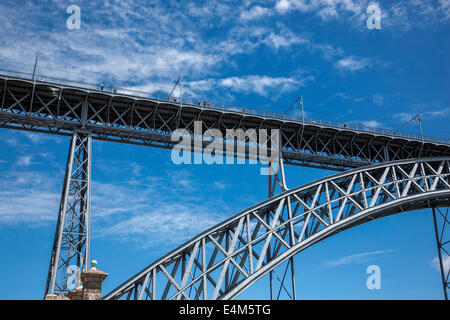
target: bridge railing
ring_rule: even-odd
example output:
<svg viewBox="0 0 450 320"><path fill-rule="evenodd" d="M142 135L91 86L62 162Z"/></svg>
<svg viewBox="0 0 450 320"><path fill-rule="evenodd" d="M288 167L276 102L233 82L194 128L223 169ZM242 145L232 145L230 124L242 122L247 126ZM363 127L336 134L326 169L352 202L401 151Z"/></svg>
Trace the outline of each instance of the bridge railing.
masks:
<svg viewBox="0 0 450 320"><path fill-rule="evenodd" d="M35 75L34 80L37 83L52 83L56 85L67 86L85 90L105 91L106 92L126 96L133 98L138 97L160 101L170 102L181 106L184 105L229 111L235 111L246 114L300 122L337 128L355 130L369 133L373 133L426 141L450 144L450 139L417 134L408 132L364 126L349 122L345 123L308 117L299 115L293 115L244 107L240 107L217 103L206 100L202 100L178 97L156 92L152 93L137 90L130 88L121 88L113 87L97 83L92 83L43 75ZM0 69L4 76L11 76L33 81L33 76L31 73Z"/></svg>

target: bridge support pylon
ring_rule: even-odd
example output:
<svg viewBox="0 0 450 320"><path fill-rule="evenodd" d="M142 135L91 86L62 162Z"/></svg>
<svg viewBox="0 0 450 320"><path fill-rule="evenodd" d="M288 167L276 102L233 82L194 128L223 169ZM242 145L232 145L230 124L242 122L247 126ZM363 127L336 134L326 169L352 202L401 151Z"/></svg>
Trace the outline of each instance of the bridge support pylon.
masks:
<svg viewBox="0 0 450 320"><path fill-rule="evenodd" d="M450 259L450 226L449 207L445 208L432 208L433 219L434 223L435 232L438 255L438 261L440 269L442 283L444 295L444 299L448 301L449 290L450 292L450 265L449 267Z"/></svg>
<svg viewBox="0 0 450 320"><path fill-rule="evenodd" d="M91 133L74 132L71 140L67 162L65 175L55 233L45 291L45 295L49 294L58 295L66 295L68 291L74 289L78 283L81 272L87 270L89 259L90 215L91 162Z"/></svg>
<svg viewBox="0 0 450 320"><path fill-rule="evenodd" d="M269 273L270 291L270 300L279 300L282 294L287 296L290 300L296 300L296 287L295 280L294 257L291 257L287 262L285 266L281 266L276 270L283 270L282 276L278 276L275 269ZM277 166L273 167L269 164L269 169L272 174L268 176L268 197L271 198L277 194L277 189L280 189L280 192L285 192L289 190L286 185L286 183L283 160L280 152L279 160ZM292 218L292 209L289 201L288 200L287 207L289 218ZM271 249L269 243L267 258L267 262L269 262L271 258ZM289 239L292 245L295 239ZM273 169L273 168L277 169L276 174ZM288 286L289 278L291 283ZM274 291L274 286L277 289Z"/></svg>

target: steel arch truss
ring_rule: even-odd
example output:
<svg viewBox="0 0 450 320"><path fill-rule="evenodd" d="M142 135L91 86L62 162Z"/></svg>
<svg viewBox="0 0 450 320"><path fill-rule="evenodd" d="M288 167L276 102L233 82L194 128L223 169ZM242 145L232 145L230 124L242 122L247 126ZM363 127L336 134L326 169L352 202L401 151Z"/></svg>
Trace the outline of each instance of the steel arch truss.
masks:
<svg viewBox="0 0 450 320"><path fill-rule="evenodd" d="M152 264L108 294L104 299L233 299L256 281L284 263L299 252L312 245L345 229L385 216L414 209L447 206L450 196L450 158L431 158L427 159L406 160L365 167L336 175L284 192L242 212L206 231Z"/></svg>

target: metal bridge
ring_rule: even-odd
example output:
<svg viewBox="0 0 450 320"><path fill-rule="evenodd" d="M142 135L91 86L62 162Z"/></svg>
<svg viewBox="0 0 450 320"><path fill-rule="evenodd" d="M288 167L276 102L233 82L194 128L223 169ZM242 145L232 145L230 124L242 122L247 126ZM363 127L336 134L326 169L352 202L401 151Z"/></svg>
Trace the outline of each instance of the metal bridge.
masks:
<svg viewBox="0 0 450 320"><path fill-rule="evenodd" d="M450 158L432 158L416 160L405 160L370 166L335 175L285 192L256 205L211 228L152 264L108 294L104 299L117 299L123 297L141 299L232 299L256 281L276 268L299 252L337 233L366 222L397 213L423 208L448 206L450 198ZM291 284L292 291L295 298L295 284Z"/></svg>
<svg viewBox="0 0 450 320"><path fill-rule="evenodd" d="M280 129L280 170L275 176L269 176L269 199L244 211L203 233L154 263L107 295L106 299L128 298L145 299L232 299L264 275L269 274L271 299L279 296L282 289L294 300L296 296L293 256L300 251L338 232L371 220L395 213L423 208L432 208L445 299L449 288L449 271L444 270L443 257L449 254L448 241L443 238L445 229L449 225L448 210L450 199L450 139L438 138L308 118L300 118L288 115L171 97L150 95L128 89L113 88L40 76L29 78L27 74L7 72L0 74L0 127L70 136L71 140L45 294L67 294L68 265L76 265L85 271L89 260L91 161L91 147L92 139L150 146L169 149L175 147L170 135L177 129L193 130L194 122L201 121L204 129L218 129L225 134L226 130ZM342 171L351 170L292 190L287 189L284 176L283 163ZM275 272L284 263L288 263L281 281ZM278 295L273 292L273 276L280 284ZM233 157L243 157L235 149ZM277 186L283 191L275 196ZM290 288L284 283L290 279ZM208 144L202 143L201 150Z"/></svg>
<svg viewBox="0 0 450 320"><path fill-rule="evenodd" d="M180 98L175 100L160 96L154 97L130 90L122 89L114 89L110 92L93 88L84 88L75 86L66 81L62 83L29 80L15 77L0 75L0 85L2 103L0 111L0 127L20 129L72 136L74 131L89 133L93 139L104 140L166 148L172 148L171 134L177 129L187 129L193 133L194 121L202 121L204 131L208 129L219 129L225 134L226 129L279 129L282 138L281 145L283 160L288 164L342 170L383 162L424 157L450 156L450 139L438 138L364 127L355 125L315 119L298 117L270 112L221 105L203 101L194 101Z"/></svg>

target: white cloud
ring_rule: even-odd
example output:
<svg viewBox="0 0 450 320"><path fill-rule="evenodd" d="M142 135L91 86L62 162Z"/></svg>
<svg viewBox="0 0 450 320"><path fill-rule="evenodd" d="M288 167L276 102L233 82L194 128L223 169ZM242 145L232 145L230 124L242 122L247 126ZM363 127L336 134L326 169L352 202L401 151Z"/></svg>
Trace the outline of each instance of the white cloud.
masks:
<svg viewBox="0 0 450 320"><path fill-rule="evenodd" d="M442 108L444 109L437 110L433 110L424 112L423 114L424 116L435 117L445 116L450 114L450 108Z"/></svg>
<svg viewBox="0 0 450 320"><path fill-rule="evenodd" d="M385 26L397 32L402 31L407 31L416 28L427 28L434 25L447 23L450 18L450 0L441 0L437 1L431 0L409 0L407 1L397 1L389 7L388 6L382 7L382 26Z"/></svg>
<svg viewBox="0 0 450 320"><path fill-rule="evenodd" d="M380 94L374 94L373 96L372 94L372 99L373 103L379 106L382 106L384 102L384 97Z"/></svg>
<svg viewBox="0 0 450 320"><path fill-rule="evenodd" d="M338 97L342 99L347 100L351 99L350 95L349 97L345 92L339 92L335 94L331 97L334 98Z"/></svg>
<svg viewBox="0 0 450 320"><path fill-rule="evenodd" d="M193 189L188 186L174 186L170 183L149 179L140 179L138 184L124 182L112 184L93 181L92 189L91 210L92 227L95 231L92 236L111 240L133 242L142 247L157 246L166 249L190 238L228 217L223 212L227 206L205 200L203 205L198 205L198 196ZM21 224L22 227L37 227L42 225L55 224L58 212L63 175L56 179L54 172L39 172L23 171L21 172L11 172L5 175L0 182L0 226ZM215 187L224 187L220 183Z"/></svg>
<svg viewBox="0 0 450 320"><path fill-rule="evenodd" d="M117 183L106 183L94 180L92 184L91 215L94 232L92 236L111 240L133 242L142 247L157 245L165 250L203 231L207 228L223 220L228 216L224 213L228 206L217 198L213 199L209 198L200 200L196 191L200 186L187 170L170 171L170 177L153 177L144 173L145 168L133 162L102 160L100 170L117 175ZM57 217L64 172L56 172L53 167L44 172L34 171L17 171L9 170L0 181L0 226L21 224L24 228L50 224L54 225ZM216 190L226 188L224 184L219 182L213 185ZM137 180L134 175L139 175Z"/></svg>
<svg viewBox="0 0 450 320"><path fill-rule="evenodd" d="M361 98L356 98L352 101L356 103L366 100L366 98L364 97L359 97Z"/></svg>
<svg viewBox="0 0 450 320"><path fill-rule="evenodd" d="M199 35L202 31L198 25L199 19L192 19L188 16L184 16L180 10L164 10L161 5L143 6L134 3L116 2L99 3L94 1L83 6L82 17L83 21L81 30L68 34L67 30L59 25L65 26L64 15L60 14L54 18L48 28L42 28L41 21L47 18L42 16L55 13L40 9L38 4L25 4L20 12L5 5L0 5L0 23L4 20L15 22L2 24L0 35L7 50L0 50L0 59L7 59L15 69L19 68L29 72L32 68L20 67L19 63L34 62L35 49L41 48L41 58L37 73L92 82L114 80L116 85L121 81L141 82L146 79L173 79L181 73L189 74L193 76L207 74L228 57L218 50L211 50L214 46L207 45ZM101 20L92 19L90 12L95 12ZM215 8L223 7L218 4Z"/></svg>
<svg viewBox="0 0 450 320"><path fill-rule="evenodd" d="M242 11L240 15L240 18L247 21L261 18L265 16L269 16L273 13L270 9L256 5L249 10L247 11Z"/></svg>
<svg viewBox="0 0 450 320"><path fill-rule="evenodd" d="M121 167L118 177L119 181L112 183L94 181L92 187L92 224L96 231L93 237L117 241L133 243L141 248L156 247L166 250L187 240L201 232L225 219L228 205L221 202L218 198L203 197L197 193L199 188L206 189L206 185L201 184L188 170L174 170L155 177L149 175L148 168L140 168L141 176L137 179L122 178L127 176L134 171L133 161L129 166L122 162L107 160L102 171L109 167L112 172L117 167ZM225 187L224 183L217 183L207 190L212 191Z"/></svg>
<svg viewBox="0 0 450 320"><path fill-rule="evenodd" d="M450 115L450 108L442 108L440 109L435 109L427 111L422 112L414 113L406 112L396 113L392 115L392 117L401 121L402 122L406 122L410 120L414 117L419 113L420 113L422 119L439 117L446 116Z"/></svg>
<svg viewBox="0 0 450 320"><path fill-rule="evenodd" d="M334 267L353 263L360 263L365 261L371 257L378 255L389 253L394 251L392 250L382 250L380 251L367 252L351 255L345 256L334 260L326 261L323 266Z"/></svg>
<svg viewBox="0 0 450 320"><path fill-rule="evenodd" d="M417 114L409 113L397 113L393 115L393 118L395 118L401 121L402 122L406 122L412 119Z"/></svg>
<svg viewBox="0 0 450 320"><path fill-rule="evenodd" d="M179 244L189 239L221 221L225 217L220 217L211 213L209 209L193 205L177 203L160 204L150 210L144 210L137 215L135 214L108 227L102 228L98 231L99 237L109 237L124 241L138 241L143 248L161 245L161 240L164 239L164 246L174 245Z"/></svg>
<svg viewBox="0 0 450 320"><path fill-rule="evenodd" d="M291 5L291 1L289 0L278 0L275 6L275 9L278 11L283 13L290 9Z"/></svg>
<svg viewBox="0 0 450 320"><path fill-rule="evenodd" d="M296 87L301 86L302 82L292 77L276 77L262 76L250 75L252 76L236 77L230 77L220 80L219 83L223 87L231 89L232 91L248 93L246 92L253 92L263 96L267 96L271 90L276 90L282 92L293 90Z"/></svg>
<svg viewBox="0 0 450 320"><path fill-rule="evenodd" d="M96 83L102 82L107 86L130 88L145 92L168 92L172 82L181 74L192 80L192 87L212 88L218 82L206 83L206 79L226 65L232 65L234 56L240 54L250 54L260 46L266 46L275 51L301 47L313 53L318 52L333 63L338 59L342 59L336 64L341 70L359 70L367 64L367 60L350 56L354 61L343 58L343 50L324 43L314 43L309 36L292 31L282 23L270 24L257 22L265 21L260 18L272 16L275 10L261 5L245 6L235 6L217 1L209 1L201 5L194 2L187 3L185 10L171 10L170 6L178 7L172 2L162 4L158 2L148 7L134 3L118 2L100 3L93 1L83 11L83 22L81 30L68 34L66 28L57 28L58 23L65 24L59 15L48 28L41 28L41 21L45 18L38 4L26 4L21 12L0 4L0 22L4 22L0 35L5 44L0 52L0 58L10 61L9 67L16 69L19 63L28 62L29 66L20 66L19 70L30 71L34 60L33 48L41 48L41 57L38 72L53 76ZM254 79L246 78L244 83L253 82L246 89L262 94L270 85L286 90L296 84L289 79L272 79L268 86L269 78ZM277 10L285 6L306 9L302 1L279 1L276 5ZM352 11L352 4L340 0L337 7ZM235 88L230 82L238 80L231 78L223 82L226 88ZM211 28L222 27L225 20L229 24L218 32L210 33ZM186 86L184 94L195 96L195 92ZM94 12L103 18L98 21L92 18L89 13ZM242 25L242 20L255 22ZM324 1L321 6L330 7Z"/></svg>
<svg viewBox="0 0 450 320"><path fill-rule="evenodd" d="M309 40L308 39L295 34L291 31L287 29L283 29L279 34L272 32L268 34L264 41L264 43L276 49L278 49L284 47L290 47L294 45L303 44L308 44Z"/></svg>
<svg viewBox="0 0 450 320"><path fill-rule="evenodd" d="M326 7L320 10L319 10L318 14L322 19L323 20L327 20L338 17L339 15L336 9L336 7Z"/></svg>
<svg viewBox="0 0 450 320"><path fill-rule="evenodd" d="M227 189L227 185L221 182L217 181L216 180L213 184L213 187L218 190L223 190Z"/></svg>
<svg viewBox="0 0 450 320"><path fill-rule="evenodd" d="M444 273L447 274L447 273L450 268L450 256L447 255L443 257L443 263ZM439 258L437 257L435 257L430 263L431 266L436 270L440 272L440 265Z"/></svg>
<svg viewBox="0 0 450 320"><path fill-rule="evenodd" d="M379 128L383 127L381 123L375 120L358 120L360 121L355 121L365 127L370 128Z"/></svg>
<svg viewBox="0 0 450 320"><path fill-rule="evenodd" d="M322 20L329 20L332 18L338 18L342 14L350 14L354 16L362 14L365 5L368 1L356 0L309 0L311 1L303 0L278 0L274 8L279 12L283 14L289 11L299 11L305 13L315 12Z"/></svg>
<svg viewBox="0 0 450 320"><path fill-rule="evenodd" d="M28 166L32 164L32 156L28 156L30 155L26 156L20 156L17 161L16 164L16 165L21 166Z"/></svg>
<svg viewBox="0 0 450 320"><path fill-rule="evenodd" d="M368 15L366 10L370 4L377 3L381 10L382 31L386 28L396 32L408 30L418 27L426 27L440 23L446 23L450 18L450 7L449 0L403 0L390 3L386 2L376 2L369 0L278 0L275 5L275 10L281 14L285 14L297 11L309 15L313 14L318 16L323 21L329 21L331 24L338 20L349 21L353 27L362 31L366 30L365 25Z"/></svg>
<svg viewBox="0 0 450 320"><path fill-rule="evenodd" d="M22 132L23 136L24 135L31 140L32 143L37 144L42 143L45 138L42 134L38 134L29 132Z"/></svg>
<svg viewBox="0 0 450 320"><path fill-rule="evenodd" d="M439 0L439 2L440 6L438 10L442 13L443 16L443 20L446 21L450 19L450 0Z"/></svg>
<svg viewBox="0 0 450 320"><path fill-rule="evenodd" d="M96 229L95 237L106 238L116 241L133 242L142 248L157 246L163 248L172 247L181 243L223 220L226 216L222 214L224 207L216 205L207 201L199 205L198 195L195 195L195 183L187 178L181 178L178 184L174 185L174 180L169 183L160 181L151 182L147 184L131 185L108 184L96 182L93 186L93 196L92 201L93 223Z"/></svg>
<svg viewBox="0 0 450 320"><path fill-rule="evenodd" d="M43 223L54 222L56 221L58 207L60 195L60 190L54 180L50 178L56 176L51 174L47 176L41 173L36 172L24 171L19 172L11 171L3 176L0 185L0 225L7 224L16 224L20 223L26 226L35 226Z"/></svg>
<svg viewBox="0 0 450 320"><path fill-rule="evenodd" d="M19 140L15 137L13 136L10 136L6 137L3 141L7 144L13 146L17 146L19 142Z"/></svg>
<svg viewBox="0 0 450 320"><path fill-rule="evenodd" d="M352 72L361 70L366 68L370 66L371 64L369 60L370 59L361 58L354 56L350 56L339 60L335 63L335 67L339 69L339 70L348 71Z"/></svg>
<svg viewBox="0 0 450 320"><path fill-rule="evenodd" d="M198 96L197 92L204 93L220 88L228 90L232 92L249 93L254 93L263 96L267 96L273 92L287 92L303 86L309 81L315 80L312 76L300 77L275 77L255 75L248 75L246 76L235 76L218 79L208 79L190 82L186 83L186 87L195 95Z"/></svg>

